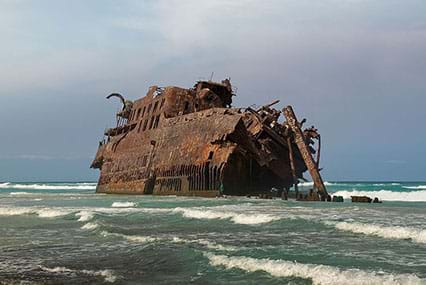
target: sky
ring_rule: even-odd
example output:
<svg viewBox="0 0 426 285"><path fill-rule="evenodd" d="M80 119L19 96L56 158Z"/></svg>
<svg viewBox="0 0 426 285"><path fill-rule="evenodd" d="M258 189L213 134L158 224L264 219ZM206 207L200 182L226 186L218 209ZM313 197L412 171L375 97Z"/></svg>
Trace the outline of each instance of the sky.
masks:
<svg viewBox="0 0 426 285"><path fill-rule="evenodd" d="M104 99L110 92L119 92L130 99L142 98L150 85L191 87L198 79L209 79L213 71L216 81L228 77L238 89L233 106L245 107L253 104L262 105L277 99L281 101L279 107L291 104L300 118L307 118L307 125L316 125L322 136L322 174L325 180L394 181L426 181L426 111L426 2L422 0L213 0L122 0L76 0L70 1L48 0L0 0L0 181L95 181L99 173L89 167L105 128L113 125L118 102Z"/></svg>

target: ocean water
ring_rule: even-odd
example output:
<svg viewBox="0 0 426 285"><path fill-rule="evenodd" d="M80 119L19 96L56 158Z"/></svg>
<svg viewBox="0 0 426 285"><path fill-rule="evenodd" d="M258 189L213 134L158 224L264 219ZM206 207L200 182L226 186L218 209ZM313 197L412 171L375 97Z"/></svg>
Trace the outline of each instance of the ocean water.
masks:
<svg viewBox="0 0 426 285"><path fill-rule="evenodd" d="M354 204L347 200L343 203L304 202L227 197L209 199L203 198L110 195L95 194L95 183L0 183L0 284L384 284L426 284L426 183L391 183L327 182L328 191L348 198L352 195L366 195L382 198L383 204ZM309 182L301 187L309 188Z"/></svg>

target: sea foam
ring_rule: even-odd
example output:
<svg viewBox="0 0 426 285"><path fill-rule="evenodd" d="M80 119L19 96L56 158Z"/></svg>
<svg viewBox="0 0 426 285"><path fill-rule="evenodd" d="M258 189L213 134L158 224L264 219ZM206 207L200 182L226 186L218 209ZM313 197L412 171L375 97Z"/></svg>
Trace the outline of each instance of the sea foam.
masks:
<svg viewBox="0 0 426 285"><path fill-rule="evenodd" d="M46 208L26 207L4 207L0 208L0 216L7 216L26 215L35 214L42 218L52 218L56 217L63 216L70 214L72 211L64 209L58 208Z"/></svg>
<svg viewBox="0 0 426 285"><path fill-rule="evenodd" d="M369 235L377 236L385 238L394 239L410 239L415 242L420 243L426 243L426 230L408 227L394 226L386 226L374 224L369 224L353 222L339 222L337 223L327 222L325 224L334 225L336 229L353 232L354 233Z"/></svg>
<svg viewBox="0 0 426 285"><path fill-rule="evenodd" d="M90 220L94 217L94 213L90 211L81 211L75 214L78 218L79 217L78 221L82 222L86 222Z"/></svg>
<svg viewBox="0 0 426 285"><path fill-rule="evenodd" d="M274 216L267 214L259 214L245 213L243 214L235 212L216 210L199 209L191 208L175 208L174 211L175 212L181 213L184 217L196 219L228 219L237 224L254 225L267 223L281 219L282 218Z"/></svg>
<svg viewBox="0 0 426 285"><path fill-rule="evenodd" d="M237 247L219 244L215 242L204 239L186 239L178 237L158 237L138 235L127 235L116 233L111 233L103 230L100 234L105 237L112 236L118 237L132 242L139 243L144 243L163 242L181 244L198 244L203 246L209 249L223 251L235 251L239 249Z"/></svg>
<svg viewBox="0 0 426 285"><path fill-rule="evenodd" d="M203 254L208 258L211 266L222 266L228 269L240 269L248 272L263 271L268 273L276 277L297 277L312 280L313 284L359 285L374 284L400 285L403 284L424 284L425 280L421 279L413 274L404 274L396 275L365 271L358 269L349 269L345 270L330 266L325 265L303 264L282 260L259 259L241 256L236 256L216 255L209 253Z"/></svg>
<svg viewBox="0 0 426 285"><path fill-rule="evenodd" d="M421 190L426 190L426 185L420 185L416 186L401 186L406 189Z"/></svg>
<svg viewBox="0 0 426 285"><path fill-rule="evenodd" d="M88 230L93 230L99 227L100 226L96 223L92 223L91 222L84 224L81 228L81 229Z"/></svg>
<svg viewBox="0 0 426 285"><path fill-rule="evenodd" d="M113 202L112 205L112 207L118 208L122 208L135 207L136 204L133 202Z"/></svg>
<svg viewBox="0 0 426 285"><path fill-rule="evenodd" d="M34 193L24 192L13 192L9 193L9 195L14 196L29 195L33 194Z"/></svg>
<svg viewBox="0 0 426 285"><path fill-rule="evenodd" d="M298 183L299 186L304 187L310 187L314 186L314 182L306 181L308 182L302 182ZM324 183L325 186L329 186L340 185L340 183L334 183L326 181Z"/></svg>
<svg viewBox="0 0 426 285"><path fill-rule="evenodd" d="M382 200L389 201L402 201L417 202L426 201L426 191L421 191L401 192L385 190L375 191L359 191L355 190L351 191L341 190L343 191L337 191L332 195L342 196L346 199L350 199L352 195L353 196L362 196L377 197Z"/></svg>
<svg viewBox="0 0 426 285"><path fill-rule="evenodd" d="M44 190L92 190L96 189L96 184L94 183L80 183L70 184L72 183L66 184L31 184L13 183L7 182L5 183L0 183L0 189L23 189Z"/></svg>
<svg viewBox="0 0 426 285"><path fill-rule="evenodd" d="M42 266L40 266L40 269L47 272L56 273L66 273L64 274L72 273L70 274L82 273L87 275L103 277L105 281L111 283L115 282L117 278L113 273L111 270L75 270L64 267L58 267L50 268Z"/></svg>
<svg viewBox="0 0 426 285"><path fill-rule="evenodd" d="M162 238L149 236L135 235L128 235L117 233L113 233L106 231L102 231L100 234L104 237L117 237L128 240L129 241L139 243L150 243L163 240Z"/></svg>
<svg viewBox="0 0 426 285"><path fill-rule="evenodd" d="M197 239L193 240L189 239L185 239L177 237L173 237L170 241L174 243L193 244L198 244L204 246L209 249L223 251L236 251L240 249L242 249L234 246L224 245L204 239Z"/></svg>

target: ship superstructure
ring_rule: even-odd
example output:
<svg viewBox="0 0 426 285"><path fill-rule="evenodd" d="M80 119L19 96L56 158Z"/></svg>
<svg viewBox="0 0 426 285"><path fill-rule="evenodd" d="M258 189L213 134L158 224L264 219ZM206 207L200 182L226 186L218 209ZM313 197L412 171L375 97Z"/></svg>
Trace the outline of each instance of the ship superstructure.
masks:
<svg viewBox="0 0 426 285"><path fill-rule="evenodd" d="M305 171L309 170L314 182L314 191L310 193L312 199L327 199L328 195L319 173L320 143L320 135L314 127L302 130L303 121L299 123L290 105L280 111L272 107L279 101L260 107L237 108L231 107L234 92L229 78L220 82L198 81L192 89L171 86L162 88L157 86L150 87L146 96L134 101L127 100L118 93L111 94L106 98L117 97L122 101L123 108L117 115L117 126L106 130L91 167L100 169L100 176L96 192L105 193L179 195L213 197L223 195L271 195L286 196L291 186L296 186ZM279 123L281 114L284 113L285 122Z"/></svg>

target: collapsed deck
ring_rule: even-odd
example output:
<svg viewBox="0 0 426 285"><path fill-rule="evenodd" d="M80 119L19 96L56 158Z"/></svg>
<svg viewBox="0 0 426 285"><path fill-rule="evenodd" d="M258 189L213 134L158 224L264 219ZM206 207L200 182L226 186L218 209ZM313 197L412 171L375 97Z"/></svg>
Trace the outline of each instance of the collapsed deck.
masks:
<svg viewBox="0 0 426 285"><path fill-rule="evenodd" d="M146 96L133 102L126 100L119 94L111 94L108 98L119 97L124 107L117 115L117 127L105 130L105 138L101 143L91 167L101 170L97 192L106 193L172 195L200 196L211 197L222 195L248 195L264 193L271 193L271 189L276 189L276 195L285 195L291 187L303 178L303 173L308 170L313 178L318 198L326 199L327 193L318 170L320 149L313 149L314 141L319 141L320 137L316 129L312 127L301 131L302 123L298 122L291 107L284 108L285 122L278 123L281 112L271 107L277 102L258 108L231 108L233 94L229 79L218 83L207 81L199 81L193 88L187 89L176 87L160 88L156 86L151 87ZM316 152L316 160L312 157Z"/></svg>

